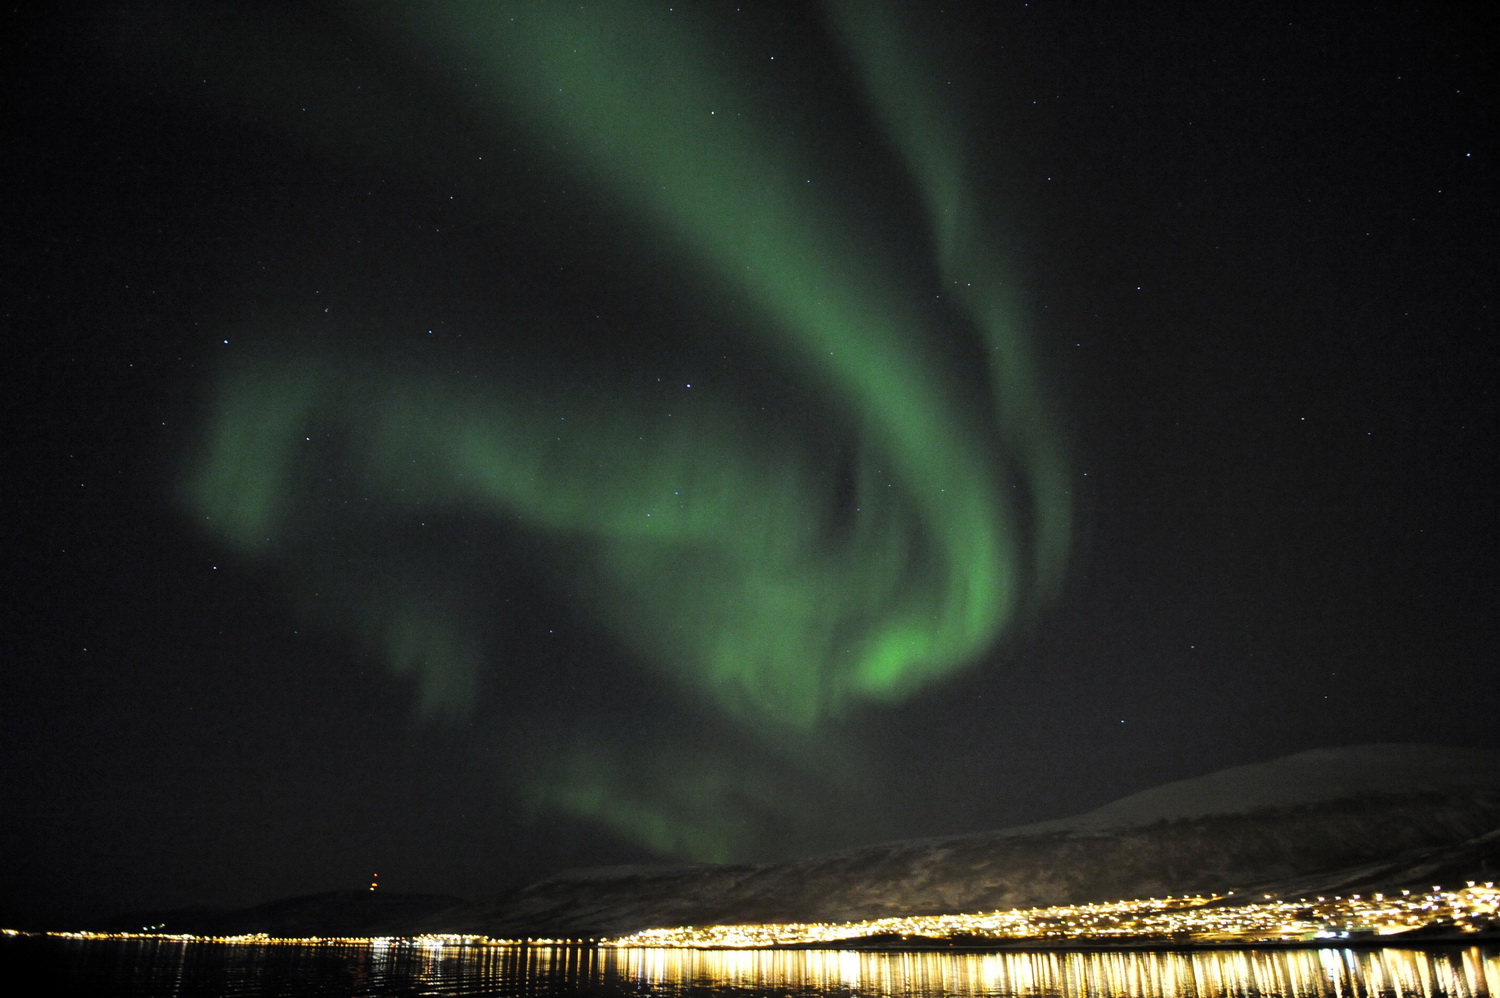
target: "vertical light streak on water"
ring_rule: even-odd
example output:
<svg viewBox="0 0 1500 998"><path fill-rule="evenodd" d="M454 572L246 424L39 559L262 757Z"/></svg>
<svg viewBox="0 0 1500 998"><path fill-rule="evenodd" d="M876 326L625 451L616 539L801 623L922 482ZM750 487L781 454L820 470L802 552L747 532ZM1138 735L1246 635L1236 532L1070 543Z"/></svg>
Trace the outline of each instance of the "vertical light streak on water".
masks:
<svg viewBox="0 0 1500 998"><path fill-rule="evenodd" d="M1476 982L1484 988L1484 994L1500 994L1500 951L1491 952L1486 959L1482 951L1476 948L1464 950L1462 957L1462 964L1465 979L1469 982L1472 989Z"/></svg>

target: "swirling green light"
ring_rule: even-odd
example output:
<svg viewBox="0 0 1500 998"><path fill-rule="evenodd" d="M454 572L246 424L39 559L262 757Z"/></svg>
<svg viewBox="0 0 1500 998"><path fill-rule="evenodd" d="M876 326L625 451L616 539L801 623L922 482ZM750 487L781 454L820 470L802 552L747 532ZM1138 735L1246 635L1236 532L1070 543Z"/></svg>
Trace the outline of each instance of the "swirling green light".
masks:
<svg viewBox="0 0 1500 998"><path fill-rule="evenodd" d="M404 531L425 511L488 518L552 542L548 569L680 698L769 743L802 746L861 701L890 702L972 663L999 638L1032 588L1054 584L1065 559L1069 513L1063 466L1013 312L997 288L996 255L978 243L954 131L892 40L892 21L865 4L841 7L835 19L883 121L925 200L944 282L962 286L959 307L991 358L991 405L973 406L973 372L960 370L935 343L937 318L917 306L900 255L862 243L842 197L823 193L823 167L779 138L775 113L698 32L656 7L607 4L585 9L553 4L423 6L401 29L469 68L494 95L496 123L521 121L592 178L599 194L653 238L675 246L685 273L722 298L752 338L739 348L771 359L836 413L825 442L763 420L731 391L692 393L669 414L626 390L580 399L566 372L523 382L499 368L481 385L381 359L379 350L316 357L289 348L226 372L183 492L210 529L248 555L281 564L305 611L355 631L397 670L416 674L429 710L460 709L487 661L507 657L464 624L483 612L408 559L369 553L410 543ZM622 792L598 738L586 752L564 751L532 780L531 798L601 820L654 849L726 860L744 845L715 830L726 818L684 802L725 797L686 790L725 780L734 760L707 751L691 771L660 764L654 778ZM349 576L328 553L348 549L382 569Z"/></svg>

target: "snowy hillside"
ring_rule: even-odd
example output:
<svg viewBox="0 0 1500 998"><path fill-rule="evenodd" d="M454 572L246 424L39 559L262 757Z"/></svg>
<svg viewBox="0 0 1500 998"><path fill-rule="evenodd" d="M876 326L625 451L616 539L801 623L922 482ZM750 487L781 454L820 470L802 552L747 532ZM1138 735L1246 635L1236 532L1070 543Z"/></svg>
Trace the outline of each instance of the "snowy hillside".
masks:
<svg viewBox="0 0 1500 998"><path fill-rule="evenodd" d="M1015 834L1131 828L1160 821L1248 813L1264 809L1292 807L1344 799L1480 790L1500 791L1500 753L1417 745L1379 744L1317 749L1258 764L1235 767L1196 778L1173 782L1121 799L1081 815L1006 830Z"/></svg>
<svg viewBox="0 0 1500 998"><path fill-rule="evenodd" d="M752 866L677 865L600 868L566 872L492 900L471 903L444 898L380 899L335 895L280 902L244 912L179 919L175 931L270 932L336 931L364 934L467 932L497 936L601 937L656 927L778 921L850 921L895 915L952 913L1198 893L1297 896L1500 879L1500 757L1498 753L1399 745L1374 745L1314 751L1156 787L1073 818L973 835L886 843L785 862Z"/></svg>

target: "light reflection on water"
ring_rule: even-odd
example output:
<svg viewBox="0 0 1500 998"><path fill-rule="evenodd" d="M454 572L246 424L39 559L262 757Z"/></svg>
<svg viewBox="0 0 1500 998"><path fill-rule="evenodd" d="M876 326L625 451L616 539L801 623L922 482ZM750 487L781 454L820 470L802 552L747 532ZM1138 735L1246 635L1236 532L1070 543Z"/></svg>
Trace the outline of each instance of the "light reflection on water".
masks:
<svg viewBox="0 0 1500 998"><path fill-rule="evenodd" d="M790 995L1017 996L1265 996L1357 998L1392 995L1455 996L1500 995L1500 950L1474 947L1443 950L1376 950L1322 949L1159 952L891 953L758 951L716 952L641 950L621 952L613 963L622 982L632 981L653 993L684 995L699 992Z"/></svg>
<svg viewBox="0 0 1500 998"><path fill-rule="evenodd" d="M910 996L914 998L1040 998L1046 996L1182 998L1204 996L1323 998L1500 996L1500 948L1240 950L1236 951L971 953L933 952L611 950L580 946L417 946L394 942L326 945L236 945L158 940L89 941L36 939L0 939L0 967L31 967L52 993L127 996L327 996L331 998L387 998L422 995L554 996L781 996Z"/></svg>

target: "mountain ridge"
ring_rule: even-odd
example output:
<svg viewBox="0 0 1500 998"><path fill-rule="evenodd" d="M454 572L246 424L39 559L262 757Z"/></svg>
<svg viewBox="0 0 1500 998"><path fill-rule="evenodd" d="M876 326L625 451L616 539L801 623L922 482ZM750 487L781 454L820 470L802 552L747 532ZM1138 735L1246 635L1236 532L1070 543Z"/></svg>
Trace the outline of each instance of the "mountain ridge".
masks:
<svg viewBox="0 0 1500 998"><path fill-rule="evenodd" d="M669 926L780 921L854 921L888 916L970 912L1200 893L1291 897L1340 891L1380 890L1466 879L1495 880L1500 869L1500 752L1386 744L1322 749L1158 786L1077 816L989 832L882 843L775 863L736 866L686 865L570 869L488 900L473 902L439 896L384 896L350 892L283 901L213 918L197 917L168 931L386 935L449 932L501 937L598 938Z"/></svg>

